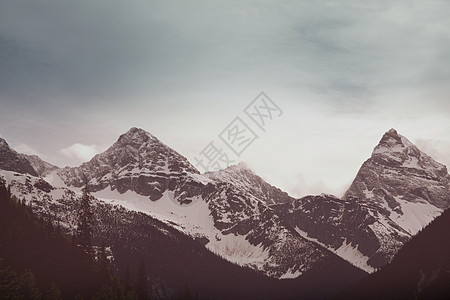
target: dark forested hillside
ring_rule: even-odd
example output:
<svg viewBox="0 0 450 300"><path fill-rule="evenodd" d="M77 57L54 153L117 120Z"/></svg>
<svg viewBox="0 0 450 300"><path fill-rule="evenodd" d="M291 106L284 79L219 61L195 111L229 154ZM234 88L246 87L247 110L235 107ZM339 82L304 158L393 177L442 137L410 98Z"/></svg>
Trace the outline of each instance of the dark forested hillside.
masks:
<svg viewBox="0 0 450 300"><path fill-rule="evenodd" d="M358 284L341 295L343 299L360 297L365 299L369 298L376 299L448 299L450 296L450 210L447 210L408 242L397 254L391 264L363 280Z"/></svg>
<svg viewBox="0 0 450 300"><path fill-rule="evenodd" d="M77 296L90 297L101 294L103 289L109 288L114 294L119 295L119 291L112 291L119 287L110 275L105 265L98 262L74 245L69 238L61 232L59 228L52 223L51 218L45 219L39 218L32 213L31 209L14 196L10 194L4 183L0 181L0 299L22 299L57 298L61 297L70 298Z"/></svg>

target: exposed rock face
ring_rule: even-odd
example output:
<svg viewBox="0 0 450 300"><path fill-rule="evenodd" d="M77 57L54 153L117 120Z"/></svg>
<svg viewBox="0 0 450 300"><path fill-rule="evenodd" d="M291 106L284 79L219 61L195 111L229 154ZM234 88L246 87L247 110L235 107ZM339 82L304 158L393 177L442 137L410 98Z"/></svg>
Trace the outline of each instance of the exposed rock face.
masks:
<svg viewBox="0 0 450 300"><path fill-rule="evenodd" d="M308 238L318 242L337 254L343 257L362 269L370 272L388 263L390 259L396 252L410 237L408 233L388 218L377 213L379 208L361 203L360 199L351 196L343 200L331 195L321 195L317 196L308 196L298 199L291 205L274 206L282 218Z"/></svg>
<svg viewBox="0 0 450 300"><path fill-rule="evenodd" d="M31 165L36 172L39 176L44 177L51 172L58 169L58 167L44 161L36 155L33 155L19 154L23 157L27 160L28 160Z"/></svg>
<svg viewBox="0 0 450 300"><path fill-rule="evenodd" d="M38 176L37 172L34 169L28 160L20 154L10 148L8 144L4 139L0 138L0 169L4 170L17 172L23 174L29 174L34 176Z"/></svg>
<svg viewBox="0 0 450 300"><path fill-rule="evenodd" d="M218 182L227 182L234 185L240 189L246 191L267 204L276 204L293 202L294 198L290 197L287 193L269 184L251 170L245 163L242 162L237 165L232 165L225 169L214 172L209 172L205 173L205 176Z"/></svg>
<svg viewBox="0 0 450 300"><path fill-rule="evenodd" d="M318 263L329 257L328 253L316 244L301 237L281 220L277 214L262 201L252 195L233 186L228 183L217 183L212 191L206 194L204 198L207 202L215 227L225 236L241 236L251 245L261 249L259 256L266 256L261 260L255 259L255 268L260 270L273 277L291 276L295 277L313 268ZM241 251L239 247L234 250ZM252 258L251 252L248 258ZM229 245L232 250L233 245Z"/></svg>

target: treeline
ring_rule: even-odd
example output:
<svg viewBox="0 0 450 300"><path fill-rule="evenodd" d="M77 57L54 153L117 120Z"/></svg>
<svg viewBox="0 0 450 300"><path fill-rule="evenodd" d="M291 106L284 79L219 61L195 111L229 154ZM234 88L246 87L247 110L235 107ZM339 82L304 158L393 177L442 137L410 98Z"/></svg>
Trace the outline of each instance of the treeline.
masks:
<svg viewBox="0 0 450 300"><path fill-rule="evenodd" d="M89 232L89 220L81 220L81 225L88 225L87 232L81 227L81 234L74 238L65 235L59 227L54 224L50 218L40 218L33 214L31 208L11 194L4 181L0 179L0 299L148 299L148 294L138 294L134 287L113 275L110 266L104 247L87 247L86 243L90 243ZM90 196L86 191L82 197Z"/></svg>

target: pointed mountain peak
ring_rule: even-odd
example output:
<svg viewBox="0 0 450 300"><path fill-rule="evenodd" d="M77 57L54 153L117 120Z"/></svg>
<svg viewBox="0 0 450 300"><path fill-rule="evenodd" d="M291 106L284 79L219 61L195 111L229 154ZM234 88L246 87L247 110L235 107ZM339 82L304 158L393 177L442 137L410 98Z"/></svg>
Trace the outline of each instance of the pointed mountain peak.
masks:
<svg viewBox="0 0 450 300"><path fill-rule="evenodd" d="M397 135L398 134L396 130L393 128L392 128L385 134L390 134Z"/></svg>
<svg viewBox="0 0 450 300"><path fill-rule="evenodd" d="M12 171L23 174L27 173L33 176L38 176L38 175L28 160L20 154L11 148L10 148L8 144L4 139L0 138L0 170Z"/></svg>
<svg viewBox="0 0 450 300"><path fill-rule="evenodd" d="M122 145L128 145L136 147L140 147L139 146L150 141L158 141L158 139L154 136L141 128L133 127L125 133L120 136L117 142Z"/></svg>
<svg viewBox="0 0 450 300"><path fill-rule="evenodd" d="M385 133L379 143L374 149L371 157L376 160L378 163L391 165L395 165L399 167L419 169L441 173L446 175L447 171L446 167L432 159L432 158L422 151L405 137L397 133L396 129L391 129Z"/></svg>
<svg viewBox="0 0 450 300"><path fill-rule="evenodd" d="M84 163L80 167L64 168L57 173L65 183L72 186L82 187L87 181L93 191L97 191L102 190L109 186L113 190L117 189L121 194L129 190L145 196L152 195L153 199L161 196L168 186L168 178L172 176L181 177L187 174L199 174L199 171L183 156L143 129L133 127L125 133L121 135L115 143L105 151L95 156L88 162Z"/></svg>
<svg viewBox="0 0 450 300"><path fill-rule="evenodd" d="M151 135L148 132L143 129L137 127L133 127L129 129L124 135L128 136L145 135Z"/></svg>
<svg viewBox="0 0 450 300"><path fill-rule="evenodd" d="M385 199L389 204L392 209L401 212L398 199L410 201L417 201L417 199L431 203L440 208L446 208L449 204L448 196L450 191L450 178L446 167L429 156L412 143L406 138L398 133L394 128L385 133L379 143L374 149L370 158L361 167L354 181L344 197L345 199L349 195L357 196L359 199L372 198L377 199L381 202Z"/></svg>
<svg viewBox="0 0 450 300"><path fill-rule="evenodd" d="M0 137L0 148L9 148L9 147L8 143L4 139Z"/></svg>
<svg viewBox="0 0 450 300"><path fill-rule="evenodd" d="M401 143L401 135L399 135L397 131L393 128L390 129L390 130L385 133L380 141L380 144L399 143Z"/></svg>
<svg viewBox="0 0 450 300"><path fill-rule="evenodd" d="M384 134L379 143L374 149L372 156L379 154L386 155L390 153L394 153L405 152L406 149L409 155L418 155L421 151L411 142L406 138L398 133L395 129L391 128L389 131Z"/></svg>

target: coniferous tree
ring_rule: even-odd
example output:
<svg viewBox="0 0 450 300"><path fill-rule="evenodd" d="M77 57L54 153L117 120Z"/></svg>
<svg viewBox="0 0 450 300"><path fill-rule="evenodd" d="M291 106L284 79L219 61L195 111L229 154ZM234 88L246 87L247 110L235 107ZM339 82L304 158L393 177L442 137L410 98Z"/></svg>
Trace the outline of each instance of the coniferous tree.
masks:
<svg viewBox="0 0 450 300"><path fill-rule="evenodd" d="M103 280L109 280L110 270L110 263L107 256L106 252L106 248L104 244L102 243L100 250L97 254L97 262L99 267L100 275L101 276Z"/></svg>
<svg viewBox="0 0 450 300"><path fill-rule="evenodd" d="M188 285L186 285L183 291L177 298L177 299L182 300L194 300L198 299L198 295L192 293L192 292Z"/></svg>
<svg viewBox="0 0 450 300"><path fill-rule="evenodd" d="M41 295L39 290L36 286L35 277L33 273L28 270L21 274L17 274L16 272L12 271L8 267L4 265L3 260L0 259L0 299L40 299Z"/></svg>
<svg viewBox="0 0 450 300"><path fill-rule="evenodd" d="M130 272L129 267L127 264L124 280L124 287L125 293L127 293L131 290L130 283Z"/></svg>
<svg viewBox="0 0 450 300"><path fill-rule="evenodd" d="M111 274L105 246L99 252L99 262L96 269L94 259L70 243L68 237L61 231L56 229L44 218L40 218L33 213L28 205L24 205L22 201L9 193L4 181L0 176L0 299L76 299L75 295L80 299L90 299L96 294L100 295L100 299L136 299L134 291L124 293L120 281ZM106 274L100 271L106 269Z"/></svg>
<svg viewBox="0 0 450 300"><path fill-rule="evenodd" d="M39 290L36 286L35 276L34 275L30 270L26 270L20 277L20 292L25 299L41 299L41 294Z"/></svg>
<svg viewBox="0 0 450 300"><path fill-rule="evenodd" d="M92 197L90 193L87 184L82 191L82 195L80 201L80 206L78 214L78 221L76 233L76 241L77 245L92 257L93 255L92 241L93 227Z"/></svg>
<svg viewBox="0 0 450 300"><path fill-rule="evenodd" d="M48 288L45 299L48 300L61 300L62 298L61 292L60 290L55 283L55 282L52 281L49 288Z"/></svg>
<svg viewBox="0 0 450 300"><path fill-rule="evenodd" d="M149 298L148 295L148 282L146 269L145 264L143 259L142 257L138 270L137 275L137 279L136 290L138 297L139 300L144 300Z"/></svg>

